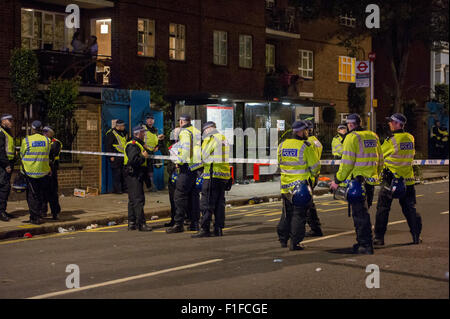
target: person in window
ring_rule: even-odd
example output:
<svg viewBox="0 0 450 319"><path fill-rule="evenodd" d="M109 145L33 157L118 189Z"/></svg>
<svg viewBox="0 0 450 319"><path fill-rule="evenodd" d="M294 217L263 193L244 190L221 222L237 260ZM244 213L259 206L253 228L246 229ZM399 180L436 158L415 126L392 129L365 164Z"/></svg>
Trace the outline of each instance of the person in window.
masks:
<svg viewBox="0 0 450 319"><path fill-rule="evenodd" d="M71 45L73 49L72 52L77 53L82 53L86 50L86 46L84 42L83 44L81 33L80 31L76 31L73 36L73 38L71 42Z"/></svg>
<svg viewBox="0 0 450 319"><path fill-rule="evenodd" d="M92 84L96 82L95 78L96 68L96 63L98 52L97 36L91 36L91 37L88 44L87 52L90 56L90 63L88 67L87 68L87 82Z"/></svg>

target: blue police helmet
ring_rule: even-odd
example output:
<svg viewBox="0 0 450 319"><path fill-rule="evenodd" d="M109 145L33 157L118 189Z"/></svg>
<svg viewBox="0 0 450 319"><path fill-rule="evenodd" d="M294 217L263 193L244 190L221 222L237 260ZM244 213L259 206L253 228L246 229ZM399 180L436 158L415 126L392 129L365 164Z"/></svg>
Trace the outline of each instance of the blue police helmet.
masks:
<svg viewBox="0 0 450 319"><path fill-rule="evenodd" d="M348 115L346 119L346 123L348 124L349 123L353 123L360 124L361 122L361 118L359 114L354 113L349 115Z"/></svg>
<svg viewBox="0 0 450 319"><path fill-rule="evenodd" d="M199 177L196 180L196 188L197 190L201 190L202 189L203 181L204 180L203 175Z"/></svg>
<svg viewBox="0 0 450 319"><path fill-rule="evenodd" d="M395 121L400 123L404 125L407 121L407 119L403 114L399 113L396 113L392 115L391 116L386 118L389 122L391 121Z"/></svg>
<svg viewBox="0 0 450 319"><path fill-rule="evenodd" d="M175 184L174 183L176 182L178 175L179 174L175 171L174 171L171 176L171 183Z"/></svg>
<svg viewBox="0 0 450 319"><path fill-rule="evenodd" d="M293 132L297 132L302 130L307 129L307 123L306 125L305 121L299 120L301 121L295 121L292 126L292 128Z"/></svg>
<svg viewBox="0 0 450 319"><path fill-rule="evenodd" d="M299 207L304 207L308 205L311 202L312 198L312 192L311 188L306 182L302 182L294 187L293 192L292 202L294 206Z"/></svg>
<svg viewBox="0 0 450 319"><path fill-rule="evenodd" d="M393 178L391 185L391 190L393 198L399 198L403 197L406 193L406 188L403 177L399 177L401 178Z"/></svg>
<svg viewBox="0 0 450 319"><path fill-rule="evenodd" d="M363 186L360 182L356 180L353 180L349 183L346 194L346 198L349 203L354 203L363 202L365 199L366 194Z"/></svg>
<svg viewBox="0 0 450 319"><path fill-rule="evenodd" d="M312 121L310 120L306 120L305 122L307 126L307 127L309 130L314 128L314 125Z"/></svg>

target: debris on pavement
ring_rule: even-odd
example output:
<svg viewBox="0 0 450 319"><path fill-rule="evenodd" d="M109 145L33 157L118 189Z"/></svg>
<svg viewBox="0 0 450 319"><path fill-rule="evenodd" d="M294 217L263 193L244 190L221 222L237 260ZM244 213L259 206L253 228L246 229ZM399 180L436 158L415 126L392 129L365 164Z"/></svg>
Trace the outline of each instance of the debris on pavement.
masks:
<svg viewBox="0 0 450 319"><path fill-rule="evenodd" d="M159 216L155 215L153 216L151 216L151 220L155 220L159 219Z"/></svg>
<svg viewBox="0 0 450 319"><path fill-rule="evenodd" d="M112 222L108 222L107 226L108 225L109 226L113 226L118 224L114 221L110 221Z"/></svg>
<svg viewBox="0 0 450 319"><path fill-rule="evenodd" d="M32 238L33 236L29 233L25 233L24 236L26 238Z"/></svg>
<svg viewBox="0 0 450 319"><path fill-rule="evenodd" d="M282 259L276 258L278 259L274 259L273 262L275 263L279 263L283 262L283 259Z"/></svg>
<svg viewBox="0 0 450 319"><path fill-rule="evenodd" d="M318 267L320 268L316 268L315 271L318 272L322 271L322 268Z"/></svg>
<svg viewBox="0 0 450 319"><path fill-rule="evenodd" d="M59 233L64 233L68 232L68 230L62 227L59 227L58 230Z"/></svg>

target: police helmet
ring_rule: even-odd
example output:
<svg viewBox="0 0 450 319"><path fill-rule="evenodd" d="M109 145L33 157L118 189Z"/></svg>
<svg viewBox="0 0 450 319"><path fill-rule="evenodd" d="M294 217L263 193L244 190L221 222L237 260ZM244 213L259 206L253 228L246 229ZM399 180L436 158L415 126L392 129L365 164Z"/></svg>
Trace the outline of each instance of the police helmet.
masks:
<svg viewBox="0 0 450 319"><path fill-rule="evenodd" d="M293 191L292 202L294 206L299 207L304 207L308 205L311 202L312 198L312 192L311 188L306 182L302 182L294 187Z"/></svg>
<svg viewBox="0 0 450 319"><path fill-rule="evenodd" d="M349 183L346 194L346 198L349 203L354 203L363 202L365 199L366 194L363 186L360 181L356 180L353 180Z"/></svg>
<svg viewBox="0 0 450 319"><path fill-rule="evenodd" d="M399 177L401 178L393 178L391 185L391 190L393 198L399 198L403 197L406 193L406 188L403 177Z"/></svg>
<svg viewBox="0 0 450 319"><path fill-rule="evenodd" d="M359 114L354 113L349 115L348 115L346 119L346 123L349 124L349 123L353 123L358 125L361 124L361 118Z"/></svg>

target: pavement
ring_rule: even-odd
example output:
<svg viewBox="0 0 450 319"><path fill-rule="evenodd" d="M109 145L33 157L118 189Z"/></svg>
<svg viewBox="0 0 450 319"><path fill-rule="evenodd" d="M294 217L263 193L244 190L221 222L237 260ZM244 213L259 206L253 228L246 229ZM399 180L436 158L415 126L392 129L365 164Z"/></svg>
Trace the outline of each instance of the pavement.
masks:
<svg viewBox="0 0 450 319"><path fill-rule="evenodd" d="M279 246L276 229L281 213L281 201L226 208L224 237L191 238L193 231L167 235L163 226L164 219L149 221L153 228L151 232L128 231L126 224L68 233L43 235L30 238L0 240L0 251L2 270L0 274L0 299L22 298L93 299L158 299L150 308L155 312L164 311L164 316L171 318L222 318L226 310L225 303L240 303L239 299L246 299L245 304L266 303L269 298L269 318L282 318L275 310L272 299L291 299L298 304L298 299L352 299L351 310L359 303L356 299L449 299L448 273L449 269L449 183L446 179L416 186L417 208L423 219L422 244L412 245L408 224L397 201L392 204L384 246L375 248L375 255L353 255L350 250L355 241L353 219L347 216L347 202L335 200L330 194L315 197L315 201L324 237L306 237L301 243L306 249L294 252ZM201 315L181 316L181 305L206 305L202 299L221 299L211 301L216 307L215 316ZM372 226L375 220L376 198L370 210ZM160 303L166 299L177 299L178 303L170 305ZM78 275L80 288L71 288ZM257 314L244 317L259 318ZM340 301L334 301L333 310Z"/></svg>
<svg viewBox="0 0 450 319"><path fill-rule="evenodd" d="M60 203L62 210L59 221L54 221L50 218L45 218L45 223L40 225L34 225L24 222L29 219L28 208L24 192L20 194L14 194L17 200L8 202L7 211L15 217L6 222L0 221L0 239L23 237L27 232L33 236L42 234L58 232L58 228L81 230L93 224L100 226L108 225L108 223L121 224L127 221L127 214L128 194L106 194L81 198L73 196L60 196ZM280 198L280 180L268 182L251 182L247 184L239 184L233 185L232 190L226 193L226 199L227 205L235 206L248 204L253 198L253 203L266 202ZM146 204L144 210L147 221L160 219L170 216L170 204L167 190L153 192L145 192ZM443 179L448 178L448 166L424 169L421 182ZM329 193L328 188L316 187L313 194L318 196ZM324 176L332 179L332 175L324 175Z"/></svg>

